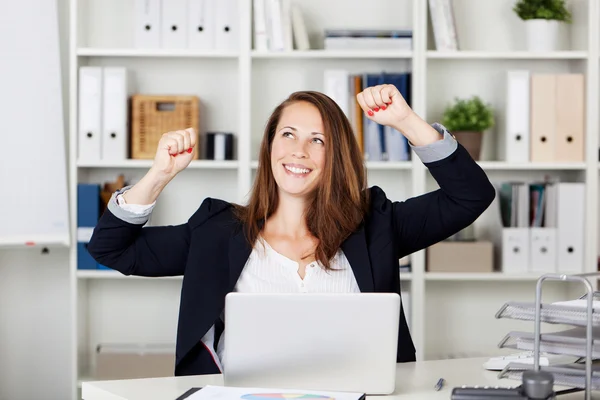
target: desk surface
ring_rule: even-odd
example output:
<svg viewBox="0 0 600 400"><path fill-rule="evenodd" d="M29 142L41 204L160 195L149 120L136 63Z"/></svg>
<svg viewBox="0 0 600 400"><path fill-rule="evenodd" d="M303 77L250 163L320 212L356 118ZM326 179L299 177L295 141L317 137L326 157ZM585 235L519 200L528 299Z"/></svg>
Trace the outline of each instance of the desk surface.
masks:
<svg viewBox="0 0 600 400"><path fill-rule="evenodd" d="M511 387L519 385L520 381L497 378L498 372L485 370L482 365L487 358L467 358L462 359L427 361L397 364L397 388L393 395L366 397L371 398L395 400L408 399L416 400L425 399L450 399L452 388L463 385L473 386L480 385ZM222 375L217 375L174 377L109 381L84 382L82 386L82 396L84 400L174 400L190 388L206 385L222 385ZM561 399L580 399L584 397L582 392L561 396ZM434 387L439 378L444 378L446 382L441 391L435 391Z"/></svg>

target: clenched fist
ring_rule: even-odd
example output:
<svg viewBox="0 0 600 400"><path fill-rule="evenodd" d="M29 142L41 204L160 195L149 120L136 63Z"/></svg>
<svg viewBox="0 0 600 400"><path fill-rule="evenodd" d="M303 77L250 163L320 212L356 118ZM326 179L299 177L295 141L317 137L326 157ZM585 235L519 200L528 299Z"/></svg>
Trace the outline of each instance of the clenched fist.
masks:
<svg viewBox="0 0 600 400"><path fill-rule="evenodd" d="M366 113L368 118L382 125L396 128L409 116L414 113L408 105L404 98L395 86L390 84L386 84L369 87L357 94L357 100L362 109Z"/></svg>
<svg viewBox="0 0 600 400"><path fill-rule="evenodd" d="M196 131L192 128L170 132L163 134L158 144L156 153L152 168L154 171L173 177L188 166L193 158L193 153L197 138Z"/></svg>

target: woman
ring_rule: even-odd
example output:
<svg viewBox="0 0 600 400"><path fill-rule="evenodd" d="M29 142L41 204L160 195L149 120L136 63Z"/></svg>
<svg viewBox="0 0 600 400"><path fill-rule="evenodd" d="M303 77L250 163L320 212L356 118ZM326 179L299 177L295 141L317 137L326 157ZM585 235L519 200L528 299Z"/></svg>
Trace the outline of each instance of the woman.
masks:
<svg viewBox="0 0 600 400"><path fill-rule="evenodd" d="M184 275L177 336L175 375L220 373L224 327L222 315L226 294L232 291L255 292L400 292L398 259L449 237L474 222L493 201L495 190L484 173L459 143L441 125L430 126L415 114L393 85L368 87L356 98L370 120L398 129L407 137L412 148L430 170L441 189L401 202L392 202L379 187L367 188L363 160L349 121L333 100L318 92L296 92L275 109L267 124L260 152L257 175L248 206L242 206L207 197L185 225L142 228L162 190L191 160L191 152L196 144L194 131L190 130L165 133L160 141L153 165L138 183L115 193L94 231L88 250L98 262L128 275L155 276ZM415 351L402 310L400 317L397 362L415 361Z"/></svg>

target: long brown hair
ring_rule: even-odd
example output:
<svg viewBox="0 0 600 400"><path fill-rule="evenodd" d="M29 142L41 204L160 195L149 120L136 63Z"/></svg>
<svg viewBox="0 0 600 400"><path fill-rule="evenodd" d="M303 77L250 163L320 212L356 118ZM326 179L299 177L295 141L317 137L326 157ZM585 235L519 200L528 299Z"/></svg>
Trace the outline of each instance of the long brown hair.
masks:
<svg viewBox="0 0 600 400"><path fill-rule="evenodd" d="M252 247L267 219L276 211L278 204L278 188L271 169L271 149L276 129L283 111L287 106L300 101L308 102L317 108L323 121L326 151L325 166L317 187L311 195L306 212L306 222L310 233L319 240L314 256L327 270L331 269L330 262L344 240L361 224L368 209L368 193L366 189L366 173L363 159L351 125L344 113L334 101L323 93L312 91L301 91L293 93L274 109L266 125L260 149L258 168L248 206L236 206L236 214L245 226L247 239Z"/></svg>

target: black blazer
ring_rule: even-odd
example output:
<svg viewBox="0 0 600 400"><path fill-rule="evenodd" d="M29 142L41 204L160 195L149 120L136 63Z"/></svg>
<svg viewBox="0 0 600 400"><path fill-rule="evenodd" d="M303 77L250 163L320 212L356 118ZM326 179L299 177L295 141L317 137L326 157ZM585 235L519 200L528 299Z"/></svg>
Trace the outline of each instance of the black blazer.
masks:
<svg viewBox="0 0 600 400"><path fill-rule="evenodd" d="M231 203L207 197L186 224L175 226L145 227L129 223L117 218L108 209L100 218L88 246L89 253L100 263L128 275L137 275L150 277L184 275L181 295L177 336L175 375L211 374L220 372L201 339L212 326L216 326L215 345L224 328L220 316L223 309L226 294L232 291L253 248L245 241L242 224L233 217ZM483 171L460 144L448 158L425 164L440 186L438 190L400 202L390 201L379 187L370 188L371 201L370 210L363 223L341 246L352 268L361 292L392 292L400 294L399 259L444 239L471 224L489 207L495 196L495 189ZM400 317L397 362L415 361L415 350L402 309Z"/></svg>

